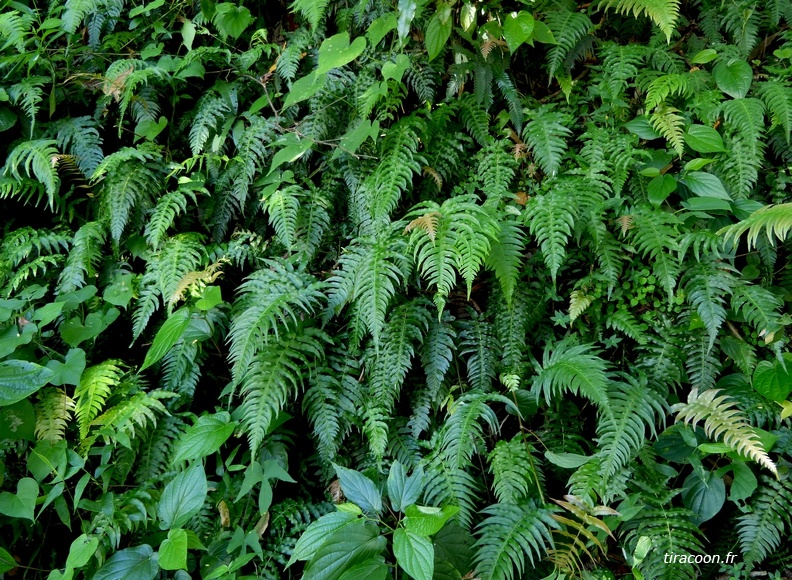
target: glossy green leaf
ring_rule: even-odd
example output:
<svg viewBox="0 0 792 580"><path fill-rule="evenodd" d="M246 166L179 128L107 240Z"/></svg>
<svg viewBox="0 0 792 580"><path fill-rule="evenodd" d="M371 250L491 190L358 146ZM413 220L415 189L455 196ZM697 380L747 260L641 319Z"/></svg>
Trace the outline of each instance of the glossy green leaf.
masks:
<svg viewBox="0 0 792 580"><path fill-rule="evenodd" d="M701 153L717 153L724 152L725 150L722 138L718 131L711 127L704 125L690 125L684 134L685 143L694 151Z"/></svg>
<svg viewBox="0 0 792 580"><path fill-rule="evenodd" d="M190 319L190 311L186 308L181 308L168 317L156 334L152 344L148 351L139 372L141 372L160 361L168 352L181 338L189 323Z"/></svg>
<svg viewBox="0 0 792 580"><path fill-rule="evenodd" d="M187 563L188 539L187 532L183 529L178 528L170 530L166 539L162 542L158 551L159 557L159 566L165 570L170 570L187 569Z"/></svg>
<svg viewBox="0 0 792 580"><path fill-rule="evenodd" d="M326 74L317 74L314 70L311 73L293 83L289 92L284 100L283 109L287 108L295 104L308 99L315 95L324 85L326 80Z"/></svg>
<svg viewBox="0 0 792 580"><path fill-rule="evenodd" d="M442 21L439 8L437 13L433 16L426 28L425 33L425 42L429 60L430 62L439 55L445 46L450 36L452 29L452 23L450 19Z"/></svg>
<svg viewBox="0 0 792 580"><path fill-rule="evenodd" d="M341 528L330 534L306 566L303 575L303 580L338 580L346 570L379 554L385 549L387 543L385 538L380 535L378 527L372 522L360 522Z"/></svg>
<svg viewBox="0 0 792 580"><path fill-rule="evenodd" d="M149 545L144 544L139 546L122 550L113 554L95 574L92 580L154 580L159 571L158 556Z"/></svg>
<svg viewBox="0 0 792 580"><path fill-rule="evenodd" d="M761 394L771 400L780 402L786 400L792 390L792 360L787 360L786 365L786 371L777 360L772 362L768 361L761 361L757 364L753 374L752 383L753 387ZM791 355L788 359L792 359Z"/></svg>
<svg viewBox="0 0 792 580"><path fill-rule="evenodd" d="M287 567L299 560L308 560L312 558L316 552L333 532L341 528L360 520L356 514L341 511L337 511L325 515L310 524L303 534L299 538L288 562Z"/></svg>
<svg viewBox="0 0 792 580"><path fill-rule="evenodd" d="M167 484L160 498L157 509L161 529L179 528L188 522L202 507L208 492L207 482L202 463L199 462L176 476L171 482Z"/></svg>
<svg viewBox="0 0 792 580"><path fill-rule="evenodd" d="M32 362L17 360L0 361L0 407L11 405L26 398L36 392L49 382L54 375L52 370Z"/></svg>
<svg viewBox="0 0 792 580"><path fill-rule="evenodd" d="M534 30L534 17L528 12L523 10L519 12L514 12L506 16L503 26L503 35L506 42L511 53L514 53L520 46L531 38Z"/></svg>
<svg viewBox="0 0 792 580"><path fill-rule="evenodd" d="M442 508L434 507L410 505L405 508L404 526L406 530L412 533L423 536L431 536L438 532L448 520L459 512L459 507L455 506L446 506Z"/></svg>
<svg viewBox="0 0 792 580"><path fill-rule="evenodd" d="M364 37L359 37L350 43L349 33L343 32L325 39L322 43L319 49L319 64L314 74L322 75L330 70L344 66L356 59L366 49L366 41Z"/></svg>
<svg viewBox="0 0 792 580"><path fill-rule="evenodd" d="M17 563L11 555L4 549L0 547L0 574L2 574L17 567Z"/></svg>
<svg viewBox="0 0 792 580"><path fill-rule="evenodd" d="M17 490L15 494L7 491L0 493L0 514L8 516L12 518L23 518L33 521L36 501L38 497L39 487L37 483L34 479L28 477L24 477L19 479L16 486Z"/></svg>
<svg viewBox="0 0 792 580"><path fill-rule="evenodd" d="M0 407L0 440L6 439L12 441L24 440L33 441L35 438L34 433L36 422L36 416L34 408L31 402L25 399L11 405Z"/></svg>
<svg viewBox="0 0 792 580"><path fill-rule="evenodd" d="M365 511L372 513L379 513L383 509L380 493L373 481L359 472L334 464L333 465L339 478L342 490L347 499L356 504Z"/></svg>
<svg viewBox="0 0 792 580"><path fill-rule="evenodd" d="M662 204L669 195L677 189L677 181L673 176L666 174L664 175L659 175L650 181L647 187L647 199L656 207Z"/></svg>
<svg viewBox="0 0 792 580"><path fill-rule="evenodd" d="M745 97L750 89L753 78L753 71L750 64L742 60L736 59L722 61L715 66L713 70L713 76L719 89L728 95L736 99Z"/></svg>
<svg viewBox="0 0 792 580"><path fill-rule="evenodd" d="M189 427L179 440L174 451L173 462L187 461L201 458L217 451L232 434L236 426L236 422L229 422L230 416L226 413L219 413L212 415L201 415L193 426Z"/></svg>
<svg viewBox="0 0 792 580"><path fill-rule="evenodd" d="M82 534L72 542L66 562L66 568L81 568L87 564L95 553L99 545L99 537L92 535Z"/></svg>
<svg viewBox="0 0 792 580"><path fill-rule="evenodd" d="M699 196L716 198L731 202L731 197L726 191L723 184L717 176L709 173L698 171L693 171L686 174L683 181L686 186L695 194Z"/></svg>
<svg viewBox="0 0 792 580"><path fill-rule="evenodd" d="M703 480L698 470L694 470L687 478L683 485L682 498L685 506L694 513L692 520L698 525L711 519L719 513L725 502L726 496L725 485L722 479L707 471Z"/></svg>
<svg viewBox="0 0 792 580"><path fill-rule="evenodd" d="M434 572L434 547L428 538L397 527L394 533L393 548L396 560L400 567L414 580L431 580Z"/></svg>
<svg viewBox="0 0 792 580"><path fill-rule="evenodd" d="M389 573L389 568L383 557L377 556L368 559L353 566L348 569L340 576L339 580L386 580Z"/></svg>

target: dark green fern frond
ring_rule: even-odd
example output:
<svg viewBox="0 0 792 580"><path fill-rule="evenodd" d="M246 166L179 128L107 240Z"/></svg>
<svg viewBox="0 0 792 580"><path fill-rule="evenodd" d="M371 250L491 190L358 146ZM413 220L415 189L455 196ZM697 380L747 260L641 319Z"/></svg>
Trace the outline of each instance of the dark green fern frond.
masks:
<svg viewBox="0 0 792 580"><path fill-rule="evenodd" d="M485 580L511 580L522 577L527 570L536 566L548 549L554 546L551 531L560 527L552 517L553 510L537 506L532 500L518 505L499 503L493 504L481 511L487 517L477 528L478 539L475 546L476 577Z"/></svg>
<svg viewBox="0 0 792 580"><path fill-rule="evenodd" d="M409 425L415 438L429 426L429 412L439 393L451 364L456 347L455 342L457 335L449 320L449 314L440 319L433 318L429 324L429 328L420 351L421 361L426 379L426 385L416 396L416 400L413 406L413 414L409 421Z"/></svg>
<svg viewBox="0 0 792 580"><path fill-rule="evenodd" d="M527 111L528 122L523 130L523 138L530 149L537 163L545 174L551 177L556 175L560 167L562 158L567 146L566 139L571 135L571 131L564 125L565 117L562 113L555 112L551 105L543 105L536 109Z"/></svg>
<svg viewBox="0 0 792 580"><path fill-rule="evenodd" d="M54 124L53 129L56 133L58 145L60 150L75 156L80 169L86 177L90 177L104 158L104 154L102 150L102 139L97 128L98 124L95 120L87 116L73 117L61 120Z"/></svg>
<svg viewBox="0 0 792 580"><path fill-rule="evenodd" d="M783 129L787 144L789 143L792 132L792 88L781 81L768 81L759 85L758 90L771 115L772 124L771 129L775 126L779 126Z"/></svg>
<svg viewBox="0 0 792 580"><path fill-rule="evenodd" d="M677 219L673 214L660 210L653 210L643 209L632 216L633 227L631 231L637 248L645 257L651 260L654 274L667 293L670 302L673 298L674 292L681 267L676 256L678 252L678 231L674 226L679 223Z"/></svg>
<svg viewBox="0 0 792 580"><path fill-rule="evenodd" d="M498 502L508 504L518 504L525 500L538 497L538 492L545 478L539 469L539 459L533 456L533 450L521 434L508 441L504 440L499 441L489 454L488 458L493 479L492 487Z"/></svg>
<svg viewBox="0 0 792 580"><path fill-rule="evenodd" d="M462 323L463 330L460 334L460 354L467 357L467 372L468 380L475 389L486 392L490 389L493 380L497 375L497 353L499 349L492 325L473 311L471 320Z"/></svg>
<svg viewBox="0 0 792 580"><path fill-rule="evenodd" d="M585 13L566 10L550 11L545 15L545 22L552 32L557 44L550 49L547 59L548 69L550 78L560 72L562 67L571 68L571 64L568 64L568 57L573 52L577 45L587 37L593 27L593 23Z"/></svg>
<svg viewBox="0 0 792 580"><path fill-rule="evenodd" d="M660 29L665 35L669 43L675 28L676 20L678 19L680 10L680 0L603 0L598 4L607 8L614 7L617 12L626 14L632 12L634 17L644 15L650 18Z"/></svg>
<svg viewBox="0 0 792 580"><path fill-rule="evenodd" d="M766 476L761 476L759 487L752 497L750 503L750 512L740 516L737 522L737 529L740 540L740 547L748 567L752 568L754 564L761 562L776 550L780 546L785 533L789 529L792 510L792 487L788 478L778 481Z"/></svg>
<svg viewBox="0 0 792 580"><path fill-rule="evenodd" d="M49 201L50 208L54 207L54 198L58 191L60 184L60 180L56 169L57 165L58 151L55 147L57 141L42 139L22 141L11 151L6 160L4 174L9 174L18 180L24 177L35 178L44 185Z"/></svg>
<svg viewBox="0 0 792 580"><path fill-rule="evenodd" d="M727 264L720 262L698 263L686 273L685 293L689 302L695 309L709 334L709 348L712 348L716 340L719 330L726 318L725 297L731 293L736 281L732 274L732 270Z"/></svg>
<svg viewBox="0 0 792 580"><path fill-rule="evenodd" d="M551 192L531 198L527 204L524 216L528 223L530 232L536 239L540 246L544 260L550 271L551 277L554 282L558 271L566 258L566 242L571 235L575 219L574 209L564 195L551 190Z"/></svg>
<svg viewBox="0 0 792 580"><path fill-rule="evenodd" d="M781 327L781 322L779 312L782 304L778 297L769 290L755 284L741 283L735 289L731 303L732 309L741 314L746 321L753 326L759 336L767 343L772 342L774 335Z"/></svg>
<svg viewBox="0 0 792 580"><path fill-rule="evenodd" d="M72 242L72 247L58 281L58 294L67 293L78 289L85 285L87 279L93 279L97 272L97 265L101 258L106 234L105 229L97 222L88 222L75 232Z"/></svg>
<svg viewBox="0 0 792 580"><path fill-rule="evenodd" d="M576 345L568 339L552 345L548 344L545 348L541 364L535 363L536 376L533 380L532 392L537 399L543 393L548 404L565 391L584 396L602 408L608 408L608 387L610 380L605 361L598 356L592 345Z"/></svg>
<svg viewBox="0 0 792 580"><path fill-rule="evenodd" d="M749 249L756 247L759 236L765 229L768 242L773 243L773 236L782 241L786 239L792 227L792 203L768 205L755 211L747 218L733 225L722 229L717 233L724 235L726 239L736 243L740 236L747 231L748 235L747 240Z"/></svg>

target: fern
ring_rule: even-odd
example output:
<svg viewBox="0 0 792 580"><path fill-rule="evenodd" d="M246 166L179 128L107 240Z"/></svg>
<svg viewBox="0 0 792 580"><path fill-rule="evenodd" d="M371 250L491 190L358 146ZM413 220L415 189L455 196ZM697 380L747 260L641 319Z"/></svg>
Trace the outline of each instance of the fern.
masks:
<svg viewBox="0 0 792 580"><path fill-rule="evenodd" d="M749 250L756 247L760 235L765 229L768 242L773 243L773 235L780 240L785 240L792 229L792 203L787 204L767 205L755 211L747 218L733 225L721 229L718 233L725 236L726 240L736 242L744 232L748 232L747 242Z"/></svg>
<svg viewBox="0 0 792 580"><path fill-rule="evenodd" d="M97 264L101 257L106 234L104 228L97 222L88 222L75 232L72 242L72 248L69 254L65 265L60 274L58 282L58 293L61 294L77 290L86 284L86 280L95 277L97 273Z"/></svg>
<svg viewBox="0 0 792 580"><path fill-rule="evenodd" d="M685 287L685 292L690 303L695 309L709 334L709 348L711 349L716 341L719 330L726 318L727 313L724 304L724 296L730 294L735 283L729 267L723 264L711 263L709 264L699 264L687 273L688 281Z"/></svg>
<svg viewBox="0 0 792 580"><path fill-rule="evenodd" d="M739 410L734 408L734 403L729 401L729 397L721 395L719 389L709 389L699 394L698 390L694 388L689 395L687 403L678 403L672 407L672 411L677 413L677 422L682 421L693 426L704 420L704 429L707 436L717 440L722 434L724 443L737 452L759 463L778 477L778 473L775 465L764 450L758 437L744 418Z"/></svg>
<svg viewBox="0 0 792 580"><path fill-rule="evenodd" d="M29 76L9 88L8 94L13 102L22 108L29 119L30 124L29 133L29 139L33 137L36 122L36 118L40 104L43 99L44 93L42 87L51 79L41 76Z"/></svg>
<svg viewBox="0 0 792 580"><path fill-rule="evenodd" d="M112 389L120 383L123 372L120 366L120 360L107 360L85 370L75 391L74 397L75 401L75 414L81 439L85 439L94 420L102 411L107 400L111 395Z"/></svg>
<svg viewBox="0 0 792 580"><path fill-rule="evenodd" d="M47 388L36 406L36 416L35 435L38 440L56 442L64 439L66 430L75 408L75 402L62 390L55 388Z"/></svg>
<svg viewBox="0 0 792 580"><path fill-rule="evenodd" d="M552 517L552 511L543 507L538 507L534 502L526 502L518 505L498 503L490 505L481 512L487 516L477 529L479 537L475 546L476 577L486 580L521 578L529 565L534 567L553 543L551 531L559 526Z"/></svg>
<svg viewBox="0 0 792 580"><path fill-rule="evenodd" d="M537 469L538 459L533 457L533 450L520 434L508 441L504 440L499 441L489 454L488 458L493 479L492 487L498 502L502 504L517 504L535 497L540 490L543 483L543 474Z"/></svg>
<svg viewBox="0 0 792 580"><path fill-rule="evenodd" d="M464 330L459 334L460 344L460 354L464 356L469 355L467 359L467 372L468 380L475 389L486 392L490 389L492 380L497 376L497 357L498 347L491 324L473 313L472 319L463 325Z"/></svg>
<svg viewBox="0 0 792 580"><path fill-rule="evenodd" d="M79 169L87 177L91 176L102 161L104 157L102 149L102 140L95 121L86 115L82 117L75 117L59 121L52 128L56 130L57 144L61 151L68 152L76 157Z"/></svg>
<svg viewBox="0 0 792 580"><path fill-rule="evenodd" d="M603 408L609 407L608 386L610 379L605 361L601 359L590 345L576 345L567 340L553 345L548 344L545 348L542 363L534 362L536 376L533 380L532 392L538 401L540 394L544 394L547 403L564 391L582 395Z"/></svg>
<svg viewBox="0 0 792 580"><path fill-rule="evenodd" d="M756 329L759 337L764 339L766 343L771 342L775 333L781 328L781 321L778 312L782 305L780 300L770 291L760 286L749 284L740 284L735 289L731 304L733 310L740 313L746 321Z"/></svg>
<svg viewBox="0 0 792 580"><path fill-rule="evenodd" d="M684 118L678 114L680 111L674 107L664 104L653 111L650 117L650 121L654 130L664 137L681 159L684 152Z"/></svg>
<svg viewBox="0 0 792 580"><path fill-rule="evenodd" d="M792 88L778 81L769 81L759 86L759 92L771 115L772 123L773 126L779 126L783 129L787 144L789 143L792 132Z"/></svg>
<svg viewBox="0 0 792 580"><path fill-rule="evenodd" d="M568 61L576 46L588 36L594 25L586 14L567 10L548 12L545 17L545 22L552 32L557 44L550 49L547 59L548 70L550 78L557 74L563 66L568 71L572 65Z"/></svg>
<svg viewBox="0 0 792 580"><path fill-rule="evenodd" d="M574 226L575 216L566 198L558 193L552 192L532 198L526 206L525 219L529 220L529 230L539 243L545 263L549 268L551 277L555 283L556 276L566 256L566 244Z"/></svg>
<svg viewBox="0 0 792 580"><path fill-rule="evenodd" d="M320 21L324 18L330 0L294 0L291 6L292 9L301 13L302 15L309 23L314 31L318 26Z"/></svg>
<svg viewBox="0 0 792 580"><path fill-rule="evenodd" d="M666 36L668 42L670 42L680 10L680 4L679 0L601 0L600 7L604 4L604 8L609 8L615 5L616 12L627 13L632 12L634 16L645 15L651 19L660 29Z"/></svg>
<svg viewBox="0 0 792 580"><path fill-rule="evenodd" d="M446 318L444 319L432 319L429 323L429 327L420 351L421 362L426 378L426 385L416 396L416 400L413 406L413 414L409 421L412 434L416 437L428 427L430 410L438 395L451 365L453 358L453 353L456 348L455 341L457 334Z"/></svg>
<svg viewBox="0 0 792 580"><path fill-rule="evenodd" d="M740 542L740 547L748 568L762 561L781 545L783 535L790 525L790 513L792 513L792 491L790 487L788 478L777 481L765 476L761 476L759 488L751 498L750 507L750 512L740 516L737 522L737 530Z"/></svg>
<svg viewBox="0 0 792 580"><path fill-rule="evenodd" d="M44 185L48 197L50 209L54 207L54 199L61 184L56 170L57 164L58 152L55 146L57 142L53 140L37 139L23 142L15 147L9 154L7 159L4 174L10 174L17 179L23 179L22 170L27 177L34 177Z"/></svg>
<svg viewBox="0 0 792 580"><path fill-rule="evenodd" d="M237 385L247 372L256 354L266 350L266 345L273 339L277 341L281 332L297 327L300 323L298 317L313 315L325 297L322 293L323 284L310 275L296 271L289 265L269 261L266 268L251 274L239 288L240 295L234 305L236 314L229 330L228 339L230 344L229 359L232 364L232 375Z"/></svg>
<svg viewBox="0 0 792 580"><path fill-rule="evenodd" d="M654 274L668 294L669 302L673 299L675 289L680 271L680 265L674 254L678 252L677 231L674 226L679 222L672 214L658 210L651 211L643 210L634 215L634 226L633 231L636 247L644 256L652 260Z"/></svg>
<svg viewBox="0 0 792 580"><path fill-rule="evenodd" d="M528 121L523 132L523 138L530 149L537 163L545 174L552 177L556 175L560 167L562 157L567 147L566 140L572 133L563 123L565 119L563 114L553 111L551 106L544 105L536 109L528 112Z"/></svg>
<svg viewBox="0 0 792 580"><path fill-rule="evenodd" d="M268 215L270 224L274 229L279 240L290 251L295 243L298 213L300 208L300 198L302 194L302 187L295 185L277 189L262 199L262 205Z"/></svg>
<svg viewBox="0 0 792 580"><path fill-rule="evenodd" d="M182 191L176 191L167 193L160 198L152 212L148 222L145 227L144 234L147 242L155 251L158 250L161 243L165 238L168 230L174 223L175 218L181 213L187 212L187 198Z"/></svg>
<svg viewBox="0 0 792 580"><path fill-rule="evenodd" d="M457 271L466 282L468 298L472 289L473 281L488 255L493 241L498 235L498 225L486 208L478 205L476 196L468 194L449 198L439 205L435 202L424 202L416 206L407 216L414 218L405 229L405 233L411 232L410 243L414 249L415 261L422 274L437 290L434 300L440 312L456 282Z"/></svg>
<svg viewBox="0 0 792 580"><path fill-rule="evenodd" d="M61 17L63 30L70 34L74 34L77 30L79 26L88 15L98 9L100 3L96 0L67 0L65 4L65 9Z"/></svg>
<svg viewBox="0 0 792 580"><path fill-rule="evenodd" d="M2 51L13 45L16 50L20 53L25 52L26 37L29 34L31 25L34 20L32 14L21 14L15 10L9 10L0 15L0 35L5 41L2 47Z"/></svg>
<svg viewBox="0 0 792 580"><path fill-rule="evenodd" d="M233 113L232 105L227 99L213 92L207 92L199 101L195 120L193 121L189 136L190 145L193 155L197 155L203 152L206 144L210 136L219 129L221 121L224 121L227 116Z"/></svg>

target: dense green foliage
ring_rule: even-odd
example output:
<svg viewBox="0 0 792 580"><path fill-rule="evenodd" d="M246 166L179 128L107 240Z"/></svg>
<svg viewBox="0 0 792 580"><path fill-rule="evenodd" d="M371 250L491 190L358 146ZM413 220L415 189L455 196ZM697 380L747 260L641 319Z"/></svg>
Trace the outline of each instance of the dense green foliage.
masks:
<svg viewBox="0 0 792 580"><path fill-rule="evenodd" d="M792 285L787 236L792 226L792 0L603 0L579 5L570 1L295 0L290 4L98 0L4 1L0 13L0 201L4 218L0 252L0 570L21 578L183 578L435 579L748 577L752 570L782 574L792 563L792 401L792 354L785 335ZM719 555L722 563L701 563L703 554Z"/></svg>

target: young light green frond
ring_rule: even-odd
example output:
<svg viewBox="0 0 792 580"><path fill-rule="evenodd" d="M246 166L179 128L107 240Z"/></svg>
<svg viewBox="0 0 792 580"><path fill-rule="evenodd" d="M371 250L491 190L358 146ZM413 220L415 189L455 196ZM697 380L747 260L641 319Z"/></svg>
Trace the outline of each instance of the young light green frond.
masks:
<svg viewBox="0 0 792 580"><path fill-rule="evenodd" d="M251 274L239 288L240 295L234 305L236 314L229 330L228 340L230 344L229 359L232 364L232 373L235 383L239 383L246 374L253 359L257 353L269 350L268 343L274 339L278 341L280 332L299 326L301 317L314 315L324 300L323 284L311 275L296 271L289 265L267 260L266 267Z"/></svg>
<svg viewBox="0 0 792 580"><path fill-rule="evenodd" d="M45 390L36 406L36 418L35 433L37 440L56 442L64 438L66 428L70 421L75 408L75 401L62 390L50 387Z"/></svg>
<svg viewBox="0 0 792 580"><path fill-rule="evenodd" d="M322 19L323 19L329 3L329 0L295 0L291 5L291 9L299 12L309 23L314 32Z"/></svg>
<svg viewBox="0 0 792 580"><path fill-rule="evenodd" d="M680 10L680 0L602 0L598 5L607 8L614 7L617 12L626 14L632 12L634 17L644 15L650 18L660 29L665 35L669 43L675 30L676 20L678 19Z"/></svg>
<svg viewBox="0 0 792 580"><path fill-rule="evenodd" d="M477 528L478 539L475 546L476 577L482 580L512 580L516 578L522 578L526 571L536 566L548 550L554 546L551 531L560 527L552 517L553 510L543 507L537 507L534 502L530 501L518 505L500 503L492 504L481 512L487 516Z"/></svg>
<svg viewBox="0 0 792 580"><path fill-rule="evenodd" d="M757 146L758 142L747 140L740 133L726 139L727 152L723 155L716 165L724 184L727 184L730 193L737 198L747 199L751 194L758 181L759 173L763 160L762 147Z"/></svg>
<svg viewBox="0 0 792 580"><path fill-rule="evenodd" d="M36 122L36 118L39 108L44 96L44 86L52 79L42 76L28 76L19 82L9 87L8 93L13 103L18 105L24 111L28 118L30 123L28 137L32 139Z"/></svg>
<svg viewBox="0 0 792 580"><path fill-rule="evenodd" d="M760 485L758 489L753 495L750 502L751 511L739 517L737 524L737 531L740 541L740 547L745 561L750 569L753 565L762 561L779 547L784 537L788 537L791 522L789 517L792 512L792 487L788 478L778 481L763 475L760 479Z"/></svg>
<svg viewBox="0 0 792 580"><path fill-rule="evenodd" d="M255 457L272 423L294 395L302 388L305 380L304 368L309 368L322 358L324 348L333 341L319 328L299 326L291 330L284 330L264 348L255 352L245 367L238 369L237 382L241 383L239 391L242 401L240 408L242 429L247 435L252 455Z"/></svg>
<svg viewBox="0 0 792 580"><path fill-rule="evenodd" d="M602 412L597 426L598 440L598 453L600 457L600 470L606 479L612 477L621 469L629 464L646 442L646 433L656 436L656 425L659 419L666 415L666 402L658 393L647 387L645 380L635 379L627 375L624 382L612 382L608 390L609 409Z"/></svg>
<svg viewBox="0 0 792 580"><path fill-rule="evenodd" d="M522 435L517 435L509 441L503 440L499 441L489 454L488 459L493 479L492 487L498 502L504 504L519 504L526 500L538 498L538 491L544 482L544 476L538 468L540 464L539 459L533 456L533 449Z"/></svg>
<svg viewBox="0 0 792 580"><path fill-rule="evenodd" d="M512 198L511 183L515 175L516 162L513 155L506 150L507 142L503 141L493 141L478 153L478 175L483 185L483 189L488 199Z"/></svg>
<svg viewBox="0 0 792 580"><path fill-rule="evenodd" d="M130 397L125 399L117 405L107 410L93 421L93 425L99 426L98 434L109 440L118 440L123 443L128 442L156 426L160 415L168 415L167 409L159 400L176 397L174 393L158 390L147 392L138 392Z"/></svg>
<svg viewBox="0 0 792 580"><path fill-rule="evenodd" d="M123 373L118 360L107 360L85 370L75 391L74 397L75 401L75 414L80 433L81 439L85 439L93 421L103 410L106 402L112 393L112 389L120 383Z"/></svg>
<svg viewBox="0 0 792 580"><path fill-rule="evenodd" d="M792 203L767 205L755 211L747 218L733 225L721 229L718 233L735 244L743 233L748 232L747 241L749 250L756 247L759 236L764 232L769 242L774 243L774 237L784 242L792 228Z"/></svg>
<svg viewBox="0 0 792 580"><path fill-rule="evenodd" d="M530 233L535 237L540 246L544 260L550 271L551 277L555 283L557 273L566 258L566 244L571 234L575 219L574 209L565 196L553 191L548 193L531 198L528 203L524 214L529 226Z"/></svg>
<svg viewBox="0 0 792 580"><path fill-rule="evenodd" d="M99 222L87 222L75 232L70 251L64 267L59 277L57 290L59 294L70 292L82 287L86 284L86 278L91 279L96 275L98 263L102 257L102 253L106 235L105 230Z"/></svg>
<svg viewBox="0 0 792 580"><path fill-rule="evenodd" d="M670 73L656 78L649 85L645 101L645 106L646 110L653 110L664 102L668 97L677 95L688 96L691 92L691 77L687 74Z"/></svg>
<svg viewBox="0 0 792 580"><path fill-rule="evenodd" d="M695 387L689 394L688 403L678 403L672 407L672 411L677 413L676 422L682 421L695 427L699 422L704 421L704 429L707 436L713 439L723 438L723 442L737 452L755 461L766 468L778 477L777 468L764 449L761 442L741 412L727 396L721 395L720 389L710 389L700 393Z"/></svg>
<svg viewBox="0 0 792 580"><path fill-rule="evenodd" d="M684 138L684 128L685 122L683 117L679 113L679 109L666 104L662 104L653 111L650 117L650 121L654 130L663 136L681 159L684 152L685 145Z"/></svg>
<svg viewBox="0 0 792 580"><path fill-rule="evenodd" d="M193 122L190 130L189 137L190 145L193 155L198 155L204 151L207 142L212 134L219 130L221 123L226 117L234 112L231 105L227 99L212 92L207 92L199 101L195 120Z"/></svg>
<svg viewBox="0 0 792 580"><path fill-rule="evenodd" d="M19 53L24 53L26 38L31 31L31 25L34 19L32 14L20 14L17 10L8 10L0 16L0 38L5 40L2 47L2 51L13 45Z"/></svg>
<svg viewBox="0 0 792 580"><path fill-rule="evenodd" d="M571 135L571 131L563 124L566 120L564 114L554 111L552 106L543 105L535 109L526 111L528 121L523 131L523 138L530 149L536 162L547 176L554 177L560 168L562 158L567 148L566 139Z"/></svg>
<svg viewBox="0 0 792 580"><path fill-rule="evenodd" d="M35 178L44 185L48 198L50 207L54 207L54 198L58 191L60 184L60 180L57 172L58 156L58 151L55 147L57 141L44 139L23 141L10 152L6 161L4 174L9 174L17 179L25 177Z"/></svg>
<svg viewBox="0 0 792 580"><path fill-rule="evenodd" d="M607 409L609 405L608 392L610 380L606 362L598 356L592 345L577 345L566 339L553 345L548 344L545 348L541 365L535 363L536 376L533 380L532 393L537 399L543 393L549 406L551 399L559 396L565 391L585 397L595 403L602 409Z"/></svg>

